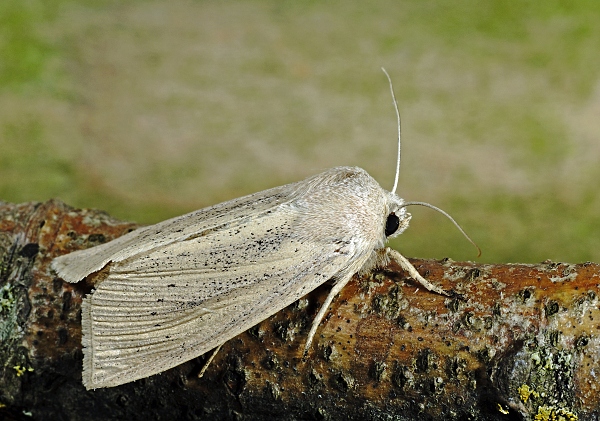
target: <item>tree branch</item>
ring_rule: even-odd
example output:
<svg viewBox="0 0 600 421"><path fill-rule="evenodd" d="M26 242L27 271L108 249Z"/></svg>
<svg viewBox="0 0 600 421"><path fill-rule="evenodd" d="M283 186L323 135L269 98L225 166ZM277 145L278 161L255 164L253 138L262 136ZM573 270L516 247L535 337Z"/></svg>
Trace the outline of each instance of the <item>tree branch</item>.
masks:
<svg viewBox="0 0 600 421"><path fill-rule="evenodd" d="M307 357L302 357L303 345L312 320L329 289L327 284L225 344L202 378L196 378L207 356L202 356L159 375L113 388L86 391L81 382L81 350L80 307L83 296L92 290L90 283L68 284L55 277L48 265L55 256L111 240L135 228L134 224L117 221L101 211L72 209L58 200L44 203L0 204L0 360L0 418L94 420L117 419L373 419L570 420L591 420L600 417L600 394L597 373L600 368L600 309L598 295L600 265L588 263L578 265L548 262L535 265L495 265L410 259L422 276L456 294L451 299L420 289L398 266L353 279L334 302Z"/></svg>

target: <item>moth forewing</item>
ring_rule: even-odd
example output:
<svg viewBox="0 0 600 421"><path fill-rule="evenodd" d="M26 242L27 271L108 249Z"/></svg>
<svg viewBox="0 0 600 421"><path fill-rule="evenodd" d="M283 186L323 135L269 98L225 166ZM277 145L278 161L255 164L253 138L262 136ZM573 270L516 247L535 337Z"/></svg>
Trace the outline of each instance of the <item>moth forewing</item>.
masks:
<svg viewBox="0 0 600 421"><path fill-rule="evenodd" d="M382 189L365 171L358 168L338 167L297 183L270 190L192 213L133 233L98 248L101 255L95 261L109 263L107 276L84 301L82 323L84 351L83 383L88 389L115 386L158 373L205 353L272 315L330 279L338 280L338 287L366 265L373 264L376 249L383 245L383 227L390 203ZM63 273L69 273L69 265L83 254L92 256L95 248L60 258Z"/></svg>

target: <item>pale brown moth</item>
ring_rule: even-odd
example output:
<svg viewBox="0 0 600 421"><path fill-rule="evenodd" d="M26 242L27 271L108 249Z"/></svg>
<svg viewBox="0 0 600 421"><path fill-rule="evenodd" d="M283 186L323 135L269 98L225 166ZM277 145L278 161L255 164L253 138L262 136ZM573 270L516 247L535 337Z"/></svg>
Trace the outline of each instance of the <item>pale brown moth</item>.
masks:
<svg viewBox="0 0 600 421"><path fill-rule="evenodd" d="M140 228L108 243L53 259L52 266L61 278L73 284L100 270L106 275L84 299L82 304L83 384L88 389L116 386L159 373L210 351L289 305L328 280L333 281L333 287L314 320L305 345L306 352L332 300L355 274L384 266L392 259L428 290L447 295L443 290L424 279L404 256L384 246L387 239L401 234L408 226L411 216L405 209L410 205L424 205L442 212L462 230L446 213L431 205L419 202L406 202L396 195L400 160L400 119L390 79L390 85L398 119L398 159L394 186L391 192L385 191L365 170L355 167L336 167L301 181L263 191L206 208L153 225Z"/></svg>

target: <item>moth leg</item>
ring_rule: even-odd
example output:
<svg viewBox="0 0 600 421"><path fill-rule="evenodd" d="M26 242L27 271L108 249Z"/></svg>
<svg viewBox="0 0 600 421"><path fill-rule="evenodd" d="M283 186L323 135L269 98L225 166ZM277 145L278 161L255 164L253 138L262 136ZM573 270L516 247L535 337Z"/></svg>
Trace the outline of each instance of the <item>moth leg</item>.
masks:
<svg viewBox="0 0 600 421"><path fill-rule="evenodd" d="M303 355L307 354L314 337L316 333L317 329L325 315L330 305L335 297L352 278L353 274L352 273L343 278L339 279L333 286L315 318L314 318L312 326L309 332L304 350Z"/></svg>
<svg viewBox="0 0 600 421"><path fill-rule="evenodd" d="M205 363L201 370L198 374L197 378L201 378L221 348L223 344L222 344L218 346L212 351L212 353Z"/></svg>
<svg viewBox="0 0 600 421"><path fill-rule="evenodd" d="M441 288L433 284L421 276L414 266L402 255L397 251L390 248L385 248L386 252L390 259L394 261L400 265L403 269L409 273L410 277L417 281L423 286L430 291L432 291L444 296L448 296L452 295L445 291Z"/></svg>

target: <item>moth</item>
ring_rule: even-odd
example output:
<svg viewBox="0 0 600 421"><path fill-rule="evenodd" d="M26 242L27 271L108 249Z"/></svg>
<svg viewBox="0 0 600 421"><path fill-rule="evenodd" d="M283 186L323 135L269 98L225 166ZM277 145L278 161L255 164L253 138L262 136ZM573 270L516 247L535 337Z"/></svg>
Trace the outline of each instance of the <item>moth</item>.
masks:
<svg viewBox="0 0 600 421"><path fill-rule="evenodd" d="M396 194L400 160L400 119L391 81L386 71L398 119L398 157L395 182L391 192L384 190L365 170L355 167L336 167L301 181L248 195L135 230L108 243L55 258L51 266L63 280L75 283L99 271L102 275L93 292L85 297L82 304L83 384L88 389L112 387L156 374L206 353L286 307L328 280L334 284L314 320L305 344L307 352L320 323L333 299L356 273L370 270L394 260L427 289L445 295L445 291L423 278L405 257L396 251L385 247L386 241L400 234L408 227L411 216L405 209L410 205L424 205L442 212L466 235L454 220L442 210L423 202L406 202Z"/></svg>

